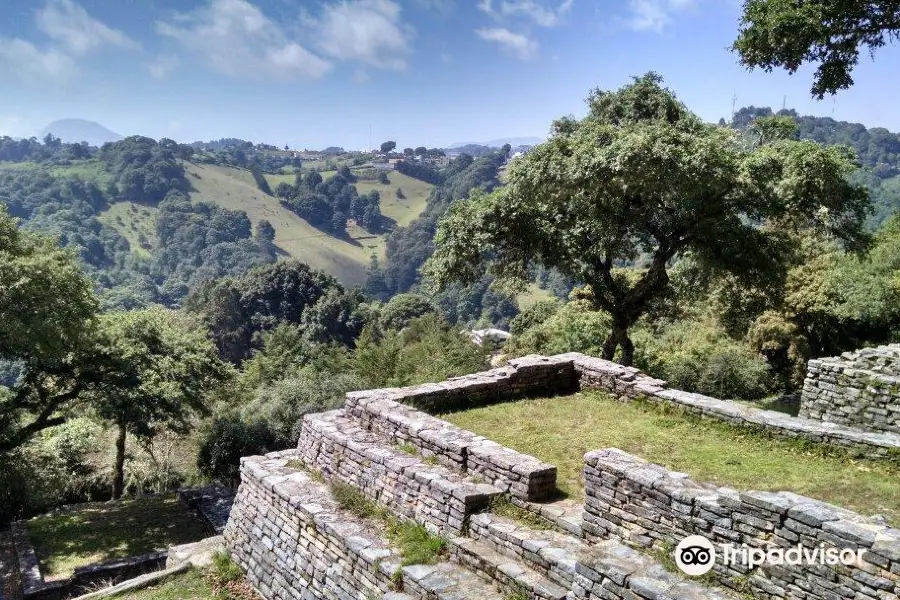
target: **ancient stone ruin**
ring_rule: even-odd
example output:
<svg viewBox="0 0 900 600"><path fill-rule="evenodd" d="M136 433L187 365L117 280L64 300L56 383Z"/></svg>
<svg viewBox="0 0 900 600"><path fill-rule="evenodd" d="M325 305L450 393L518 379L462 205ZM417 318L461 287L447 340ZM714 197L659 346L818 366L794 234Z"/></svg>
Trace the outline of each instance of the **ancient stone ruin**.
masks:
<svg viewBox="0 0 900 600"><path fill-rule="evenodd" d="M810 360L807 367L807 374L802 392L800 416L858 428L869 431L900 434L900 343L874 348L868 348L842 354L838 357Z"/></svg>
<svg viewBox="0 0 900 600"><path fill-rule="evenodd" d="M898 600L900 589L900 531L846 510L787 492L767 493L710 487L615 449L596 450L585 455L585 501L554 499L556 467L497 444L419 410L436 411L583 388L603 388L625 401L640 397L739 425L763 426L782 435L858 448L875 456L900 446L900 436L868 433L815 420L800 419L675 390L635 370L577 353L548 357L531 356L511 361L509 366L440 383L349 393L343 409L306 416L297 449L242 459L240 485L224 535L227 549L265 600L342 599L555 600L776 598ZM797 546L861 549L861 560L849 566L759 567L753 570L718 563L702 580L689 580L671 567L672 548L690 533L753 548ZM330 481L352 486L394 517L416 523L447 540L448 553L438 565L405 564L377 519L357 517L341 508L331 495ZM514 520L491 511L501 501L512 503L534 518Z"/></svg>

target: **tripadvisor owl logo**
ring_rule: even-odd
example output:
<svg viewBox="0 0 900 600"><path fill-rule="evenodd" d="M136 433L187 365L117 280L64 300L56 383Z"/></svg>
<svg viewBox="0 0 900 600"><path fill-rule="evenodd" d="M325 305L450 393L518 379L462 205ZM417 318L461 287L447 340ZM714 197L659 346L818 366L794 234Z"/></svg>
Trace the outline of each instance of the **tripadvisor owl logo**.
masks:
<svg viewBox="0 0 900 600"><path fill-rule="evenodd" d="M716 554L713 543L705 537L697 535L692 535L682 539L675 549L675 561L677 566L686 574L690 576L700 576L709 572L714 566Z"/></svg>

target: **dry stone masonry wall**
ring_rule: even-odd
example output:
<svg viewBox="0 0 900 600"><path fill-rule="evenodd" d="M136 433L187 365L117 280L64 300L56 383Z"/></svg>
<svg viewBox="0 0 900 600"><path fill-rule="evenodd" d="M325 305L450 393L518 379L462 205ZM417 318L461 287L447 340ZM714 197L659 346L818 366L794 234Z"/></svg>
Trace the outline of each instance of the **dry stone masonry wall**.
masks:
<svg viewBox="0 0 900 600"><path fill-rule="evenodd" d="M415 399L416 387L409 391L385 392L378 390L351 393L347 395L346 411L372 431L377 432L401 443L410 445L427 457L433 457L443 465L485 478L504 491L517 498L528 501L542 500L552 495L556 488L556 467L542 462L531 456L517 452L401 403Z"/></svg>
<svg viewBox="0 0 900 600"><path fill-rule="evenodd" d="M876 348L863 349L836 357L826 358L809 361L801 399L801 416L810 419L816 419L871 431L900 434L900 343Z"/></svg>
<svg viewBox="0 0 900 600"><path fill-rule="evenodd" d="M664 382L604 360L572 353L549 357L531 356L509 362L509 366L436 384L349 393L344 409L305 416L297 450L241 460L241 483L224 535L226 546L266 600L340 599L344 600L500 600L511 596L537 600L721 600L749 592L756 598L900 600L900 533L877 520L791 493L746 492L707 486L612 448L585 455L585 505L547 498L555 486L556 468L454 426L416 408L437 412L522 397L592 388L603 389L625 402L641 398L736 424L765 427L781 435L862 448L871 456L900 449L900 435L784 415L668 388ZM713 541L759 548L820 545L863 550L859 564L847 567L816 566L755 568L718 564L712 574L729 591L710 586L708 581L689 581L661 565L657 551L669 550L688 534L703 534ZM310 478L309 471L349 484L402 520L413 521L446 538L448 554L437 565L402 565L399 553L383 536L379 524L349 516L336 505L327 486ZM541 517L547 524L537 527L489 512L500 497ZM402 592L394 590L398 574L402 580Z"/></svg>
<svg viewBox="0 0 900 600"><path fill-rule="evenodd" d="M326 487L312 480L305 473L286 467L294 455L283 453L260 457L247 457L241 460L241 484L223 537L233 559L245 571L248 582L268 600L308 600L314 598L354 598L378 597L392 590L391 577L400 564L398 554L370 525L339 510Z"/></svg>
<svg viewBox="0 0 900 600"><path fill-rule="evenodd" d="M435 532L445 534L462 533L469 515L487 508L492 498L501 494L501 490L489 485L472 481L442 466L425 464L422 459L386 444L384 440L358 426L346 417L343 409L324 413L307 415L304 419L298 447L307 466L322 472L327 478L336 478L354 486L403 517L419 522Z"/></svg>
<svg viewBox="0 0 900 600"><path fill-rule="evenodd" d="M585 457L585 508L583 529L588 542L616 538L636 547L672 548L688 535L703 535L715 544L747 545L752 548L791 547L800 544L811 551L820 546L864 551L861 562L853 567L816 565L804 566L762 566L751 572L744 564L724 565L719 555L713 572L722 584L738 588L748 584L757 598L795 598L833 600L843 598L897 600L900 589L900 532L877 519L868 519L850 511L788 492L745 492L702 485L681 474L615 449L590 452Z"/></svg>

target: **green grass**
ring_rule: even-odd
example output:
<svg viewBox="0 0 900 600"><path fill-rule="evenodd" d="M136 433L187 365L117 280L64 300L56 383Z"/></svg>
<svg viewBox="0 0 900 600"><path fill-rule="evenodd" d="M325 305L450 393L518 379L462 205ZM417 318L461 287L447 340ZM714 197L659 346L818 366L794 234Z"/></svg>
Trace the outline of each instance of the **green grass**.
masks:
<svg viewBox="0 0 900 600"><path fill-rule="evenodd" d="M401 566L407 566L417 564L429 565L438 563L447 553L447 542L442 538L431 534L422 526L412 522L403 522L391 521L387 528L387 535L393 545L399 549L401 558Z"/></svg>
<svg viewBox="0 0 900 600"><path fill-rule="evenodd" d="M117 600L210 600L217 597L210 582L204 571L197 569L193 569L160 583L145 588L124 593L113 597Z"/></svg>
<svg viewBox="0 0 900 600"><path fill-rule="evenodd" d="M520 310L524 310L543 300L548 300L554 297L552 293L549 291L539 287L535 282L528 285L526 290L517 295L516 299Z"/></svg>
<svg viewBox="0 0 900 600"><path fill-rule="evenodd" d="M510 519L528 527L532 529L541 530L547 530L552 529L547 520L532 512L514 505L504 496L498 496L493 499L490 505L490 512L496 515Z"/></svg>
<svg viewBox="0 0 900 600"><path fill-rule="evenodd" d="M51 167L50 172L54 177L75 176L93 182L101 188L114 180L113 175L106 171L102 162L98 159L88 159L90 160L76 161L67 166L57 166Z"/></svg>
<svg viewBox="0 0 900 600"><path fill-rule="evenodd" d="M615 447L671 469L688 473L695 479L745 490L790 491L842 506L866 515L882 514L894 523L900 523L899 467L888 461L869 461L856 459L821 446L771 438L753 430L733 427L714 421L702 421L677 414L666 414L658 408L638 403L624 404L596 391L567 396L506 403L444 415L446 420L522 452L528 453L557 466L559 490L578 499L583 497L582 467L584 453L597 449Z"/></svg>
<svg viewBox="0 0 900 600"><path fill-rule="evenodd" d="M360 518L382 518L386 513L373 501L368 498L363 492L352 486L343 482L335 480L330 483L330 490L333 498L340 508L347 511Z"/></svg>
<svg viewBox="0 0 900 600"><path fill-rule="evenodd" d="M156 207L143 205L131 202L119 202L113 204L99 215L99 220L108 226L115 228L121 235L127 239L133 253L139 256L147 258L151 256L150 251L142 246L140 240L142 234L152 248L155 243L156 233L156 220L158 212Z"/></svg>
<svg viewBox="0 0 900 600"><path fill-rule="evenodd" d="M253 225L264 218L271 223L276 233L275 242L285 255L302 260L313 267L328 272L347 285L359 285L364 284L373 253L383 261L386 236L372 234L357 227L348 228L349 239L339 239L317 229L290 211L282 207L277 198L265 194L257 188L248 171L223 166L188 163L186 167L188 172L187 179L194 188L190 195L193 201L207 201L229 209L246 211ZM406 201L397 201L392 195L398 185L382 186L386 190L382 195L382 210L390 217L405 222L418 215L424 207L427 193L409 180L410 191L405 183L400 184L409 197Z"/></svg>
<svg viewBox="0 0 900 600"><path fill-rule="evenodd" d="M42 573L48 580L68 577L75 567L112 559L138 555L154 551L167 549L169 545L186 543L203 539L207 535L200 521L172 496L155 496L134 500L104 503L91 503L29 520L27 524L29 537L40 560Z"/></svg>

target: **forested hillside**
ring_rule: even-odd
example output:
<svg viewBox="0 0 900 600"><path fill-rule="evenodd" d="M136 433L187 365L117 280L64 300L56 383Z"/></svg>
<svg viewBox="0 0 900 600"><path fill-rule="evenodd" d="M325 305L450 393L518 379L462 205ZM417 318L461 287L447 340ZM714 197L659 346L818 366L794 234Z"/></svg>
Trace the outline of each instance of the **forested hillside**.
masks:
<svg viewBox="0 0 900 600"><path fill-rule="evenodd" d="M776 115L792 117L797 124L796 138L813 140L823 144L841 144L851 147L856 153L862 168L853 175L854 180L866 186L871 192L874 211L870 220L870 226L877 227L900 207L900 135L881 127L867 128L861 124L835 120L829 117L800 116L794 109L783 109L775 113L768 107L751 107L741 108L732 118L732 126L745 129L755 118Z"/></svg>

